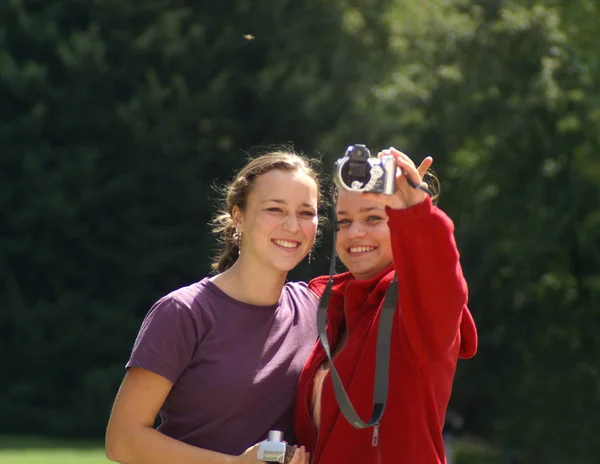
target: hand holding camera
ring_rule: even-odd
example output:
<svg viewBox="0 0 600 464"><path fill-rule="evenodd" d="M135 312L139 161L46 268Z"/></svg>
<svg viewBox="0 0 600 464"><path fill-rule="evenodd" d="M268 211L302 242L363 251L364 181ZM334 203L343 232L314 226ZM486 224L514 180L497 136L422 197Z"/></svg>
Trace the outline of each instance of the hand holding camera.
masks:
<svg viewBox="0 0 600 464"><path fill-rule="evenodd" d="M267 441L260 443L257 455L258 460L265 462L272 462L286 464L290 462L294 453L294 449L285 442L283 440L283 432L272 430L269 432Z"/></svg>
<svg viewBox="0 0 600 464"><path fill-rule="evenodd" d="M298 447L293 447L283 441L283 433L275 430L271 430L268 435L268 439L251 447L242 454L236 462L240 464L255 464L270 463L293 464L309 464L310 460L310 453L306 452L304 446Z"/></svg>
<svg viewBox="0 0 600 464"><path fill-rule="evenodd" d="M333 180L338 187L344 190L361 193L366 197L395 209L406 209L425 200L429 190L422 179L434 160L430 157L425 158L418 168L407 155L394 148L390 148L379 152L378 157L372 157L367 147L363 145L350 145L343 157L337 160L334 171Z"/></svg>

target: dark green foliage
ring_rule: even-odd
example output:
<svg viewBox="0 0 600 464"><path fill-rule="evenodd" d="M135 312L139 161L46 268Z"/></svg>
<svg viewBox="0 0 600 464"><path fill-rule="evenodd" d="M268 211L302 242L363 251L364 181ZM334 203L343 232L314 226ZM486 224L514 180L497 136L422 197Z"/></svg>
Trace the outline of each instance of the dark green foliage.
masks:
<svg viewBox="0 0 600 464"><path fill-rule="evenodd" d="M470 305L480 328L481 342L479 356L461 366L452 403L466 415L468 429L515 448L534 463L595 462L594 436L600 425L599 374L600 344L597 340L600 319L598 266L600 235L597 206L600 190L598 171L598 115L586 66L578 60L583 54L574 49L555 9L538 5L528 9L518 2L471 2L466 6L450 10L437 21L429 15L413 28L433 21L431 42L423 39L423 34L401 34L414 54L403 55L405 69L415 69L425 84L421 97L416 92L399 95L412 106L402 122L411 154L433 155L442 181L441 205L455 220L459 244L471 294ZM399 84L393 81L388 88L397 89Z"/></svg>
<svg viewBox="0 0 600 464"><path fill-rule="evenodd" d="M0 243L0 297L3 356L0 369L8 380L0 388L0 407L7 418L0 432L78 434L101 433L140 320L154 300L164 293L205 276L215 245L207 224L220 198L213 185L222 185L251 152L265 151L270 144L289 144L314 154L320 138L331 134L353 107L353 95L367 88L368 64L387 37L383 30L369 35L374 43L365 43L343 28L341 5L318 2L225 2L143 2L138 5L114 1L29 2L14 0L0 5L0 102L0 134L1 158L0 199L2 239Z"/></svg>
<svg viewBox="0 0 600 464"><path fill-rule="evenodd" d="M594 2L542 1L392 0L185 2L41 1L9 0L0 4L0 327L1 359L0 408L5 416L0 432L101 435L134 336L148 307L162 294L207 275L215 244L207 224L218 203L213 184L222 185L247 157L275 145L288 144L329 162L351 143L365 142L375 151L394 144L418 161L431 154L442 186L441 207L452 216L482 342L478 357L459 366L452 404L466 418L465 431L523 457L528 463L595 463L595 431L600 429L600 272L600 176L598 36ZM314 265L301 265L291 276L305 279L326 270L330 241L327 227Z"/></svg>

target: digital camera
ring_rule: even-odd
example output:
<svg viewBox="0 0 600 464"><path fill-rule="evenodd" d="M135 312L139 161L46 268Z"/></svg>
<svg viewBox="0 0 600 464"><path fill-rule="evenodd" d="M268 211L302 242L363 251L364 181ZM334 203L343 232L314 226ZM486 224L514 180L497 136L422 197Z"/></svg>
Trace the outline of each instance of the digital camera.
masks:
<svg viewBox="0 0 600 464"><path fill-rule="evenodd" d="M388 195L392 195L395 191L396 163L393 156L385 156L381 158L372 157L368 148L364 145L357 144L348 147L344 156L336 161L334 168L333 177L334 182L339 188L350 191L357 192L361 192L382 193Z"/></svg>
<svg viewBox="0 0 600 464"><path fill-rule="evenodd" d="M283 432L275 430L271 430L268 434L268 440L260 443L258 451L257 459L265 462L284 463L289 463L293 456L294 452L293 448L283 441Z"/></svg>

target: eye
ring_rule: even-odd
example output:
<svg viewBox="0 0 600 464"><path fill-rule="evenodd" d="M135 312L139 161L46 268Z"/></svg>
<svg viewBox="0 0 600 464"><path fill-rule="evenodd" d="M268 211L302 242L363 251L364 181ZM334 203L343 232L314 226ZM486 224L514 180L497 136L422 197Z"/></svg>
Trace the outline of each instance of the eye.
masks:
<svg viewBox="0 0 600 464"><path fill-rule="evenodd" d="M303 216L312 218L313 217L316 215L314 212L310 211L303 211L299 214Z"/></svg>
<svg viewBox="0 0 600 464"><path fill-rule="evenodd" d="M279 213L277 212L282 212L282 209L278 207L271 207L266 209L268 210L267 211L272 212Z"/></svg>
<svg viewBox="0 0 600 464"><path fill-rule="evenodd" d="M336 222L337 229L339 230L339 228L350 226L351 222L349 219L341 219Z"/></svg>
<svg viewBox="0 0 600 464"><path fill-rule="evenodd" d="M383 220L385 218L383 218L379 216L374 215L370 215L367 219L368 222L371 222Z"/></svg>

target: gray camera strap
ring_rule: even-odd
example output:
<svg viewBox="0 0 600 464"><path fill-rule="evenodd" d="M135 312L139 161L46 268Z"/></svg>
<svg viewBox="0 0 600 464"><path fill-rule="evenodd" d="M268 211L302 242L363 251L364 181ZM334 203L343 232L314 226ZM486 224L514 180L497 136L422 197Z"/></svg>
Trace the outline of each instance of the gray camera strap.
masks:
<svg viewBox="0 0 600 464"><path fill-rule="evenodd" d="M389 368L392 324L398 295L398 286L396 273L386 293L380 315L377 339L372 416L368 422L364 422L354 409L333 363L326 329L327 317L327 309L331 295L335 270L335 249L333 249L329 279L319 302L317 317L317 324L320 340L329 361L331 377L337 402L341 412L351 425L356 428L363 428L374 427L372 445L376 447L378 443L379 423L384 412L388 390ZM336 235L336 230L334 230L334 244Z"/></svg>
<svg viewBox="0 0 600 464"><path fill-rule="evenodd" d="M329 361L331 377L337 402L341 412L351 425L356 428L374 427L372 442L373 447L378 445L379 423L384 413L388 391L389 370L392 326L398 295L398 285L396 272L386 293L383 303L378 326L372 414L369 422L364 422L356 412L347 394L337 371L334 366L326 330L327 316L327 310L331 295L335 271L336 255L335 249L336 237L339 226L337 219L335 194L332 194L332 210L335 223L333 234L333 248L328 282L319 302L317 317L317 325L319 333L319 338ZM421 190L431 196L427 183L416 184L406 175L406 180L413 188ZM366 152L368 158L371 154L363 144L348 147L345 157L355 148L360 148L362 153ZM338 179L334 174L334 183Z"/></svg>

